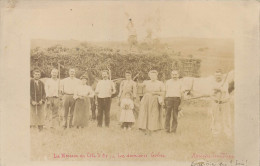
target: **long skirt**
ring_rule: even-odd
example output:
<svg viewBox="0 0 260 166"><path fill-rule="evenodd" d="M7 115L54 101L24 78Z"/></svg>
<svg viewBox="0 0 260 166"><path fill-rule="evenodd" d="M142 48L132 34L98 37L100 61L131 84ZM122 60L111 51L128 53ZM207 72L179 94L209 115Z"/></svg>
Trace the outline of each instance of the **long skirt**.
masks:
<svg viewBox="0 0 260 166"><path fill-rule="evenodd" d="M44 125L44 105L42 104L43 105L39 105L35 106L31 105L30 118L30 123L32 126L39 125Z"/></svg>
<svg viewBox="0 0 260 166"><path fill-rule="evenodd" d="M83 99L77 99L75 103L74 113L73 118L73 125L75 126L84 127L88 125L89 116L89 112L90 104L89 98L85 98Z"/></svg>
<svg viewBox="0 0 260 166"><path fill-rule="evenodd" d="M155 130L163 129L163 116L161 107L159 104L158 100L158 96L156 95L149 94L145 94L141 101L139 114L138 118L137 123L138 128L142 129L146 129L154 131Z"/></svg>

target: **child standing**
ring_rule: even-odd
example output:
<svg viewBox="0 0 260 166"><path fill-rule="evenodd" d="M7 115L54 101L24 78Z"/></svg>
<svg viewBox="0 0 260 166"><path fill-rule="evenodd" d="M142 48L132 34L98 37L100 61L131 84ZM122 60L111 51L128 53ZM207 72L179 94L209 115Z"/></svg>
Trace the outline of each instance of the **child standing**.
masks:
<svg viewBox="0 0 260 166"><path fill-rule="evenodd" d="M134 104L133 100L131 98L132 95L131 92L126 92L125 97L121 100L121 104L120 105L121 109L120 122L124 123L122 125L125 131L127 129L130 130L131 130L131 126L134 121L135 123L134 113L133 115Z"/></svg>

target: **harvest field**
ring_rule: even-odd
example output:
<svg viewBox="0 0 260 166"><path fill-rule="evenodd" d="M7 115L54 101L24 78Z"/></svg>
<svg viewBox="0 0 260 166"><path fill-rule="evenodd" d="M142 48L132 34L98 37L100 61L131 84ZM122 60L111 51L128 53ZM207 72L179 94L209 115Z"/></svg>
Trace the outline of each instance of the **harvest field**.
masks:
<svg viewBox="0 0 260 166"><path fill-rule="evenodd" d="M184 104L183 110L184 116L179 118L179 122L176 134L169 134L162 130L152 133L152 135L146 135L141 131L135 127L130 131L125 131L120 128L117 117L120 110L115 97L112 102L111 111L110 115L111 119L110 128L97 128L96 121L90 121L88 127L83 129L75 129L75 128L63 130L62 128L55 130L45 128L40 134L36 128L31 128L31 159L34 160L123 160L160 160L194 161L202 158L209 160L225 159L230 160L234 154L234 137L229 139L224 136L213 138L210 130L211 118L208 113L209 105L208 101L196 100L189 104ZM81 42L73 40L67 41L60 41L40 40L32 40L31 49L36 51L31 53L31 67L37 63L45 62L52 63L51 59L54 60L60 58L60 52L56 53L58 47L62 49L68 64L62 71L65 77L68 66L79 62L83 70L90 64L102 66L102 64L88 61L87 57L93 54L97 57L105 59L109 57L112 64L114 53L130 58L136 58L138 62L139 55L146 56L140 43L139 53L133 56L129 51L127 44L123 42L95 43L85 43L87 47L79 46ZM167 39L162 39L163 49L155 54L159 55L162 53L166 54L168 58L173 57L192 56L201 60L201 65L200 72L202 77L212 76L217 68L222 68L226 73L234 69L234 59L233 40L227 39L173 38ZM112 70L112 77L119 78L124 76L114 72L125 71L128 66L122 65L120 66L114 66L116 70ZM42 65L45 70L45 76L49 74L46 66ZM68 60L70 58L85 58L86 61L74 59ZM145 62L145 67L149 67L152 63ZM134 68L134 73L144 69ZM153 54L154 50L150 50L152 57L156 58ZM77 48L81 51L82 55L77 53ZM106 48L113 51L107 51L102 48ZM36 58L43 58L43 62L42 60ZM116 57L121 59L121 56ZM166 58L165 63L168 63ZM235 117L233 112L232 117ZM155 60L153 63L157 64Z"/></svg>
<svg viewBox="0 0 260 166"><path fill-rule="evenodd" d="M78 129L74 128L65 130L61 129L55 130L45 129L40 134L37 129L31 129L31 159L34 160L113 160L178 160L176 161L188 160L193 161L205 157L209 157L205 159L212 160L222 158L222 160L229 159L233 156L234 150L233 138L229 139L223 136L217 138L213 138L210 131L210 117L208 114L208 103L204 101L199 101L192 104L186 104L184 107L184 116L179 118L179 125L176 134L168 134L163 130L152 133L152 135L146 135L141 131L135 128L130 131L125 131L121 129L116 118L119 109L114 98L111 109L111 123L110 128L96 128L96 122L90 121L89 127L82 129ZM67 154L67 157L62 156ZM132 155L131 157L126 155Z"/></svg>

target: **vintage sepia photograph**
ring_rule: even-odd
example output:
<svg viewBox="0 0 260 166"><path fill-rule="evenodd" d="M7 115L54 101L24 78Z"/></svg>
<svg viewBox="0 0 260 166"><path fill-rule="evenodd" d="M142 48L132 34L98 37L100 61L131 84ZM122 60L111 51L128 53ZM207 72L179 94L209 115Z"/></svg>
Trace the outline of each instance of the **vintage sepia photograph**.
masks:
<svg viewBox="0 0 260 166"><path fill-rule="evenodd" d="M218 36L218 30L228 19L221 21L227 16L219 14L205 15L207 11L198 14L198 8L173 4L162 3L158 5L147 3L142 7L135 4L128 6L119 3L103 6L89 3L87 8L81 8L74 11L73 7L65 9L63 16L53 16L51 21L43 15L39 17L39 21L44 19L50 30L62 27L63 31L68 32L70 39L61 39L52 35L51 37L31 38L30 43L30 104L30 153L32 162L45 160L54 161L79 161L83 160L94 161L102 160L107 161L171 161L195 161L202 159L209 161L215 161L220 160L229 162L234 159L234 118L235 114L234 105L235 84L234 75L234 38L228 35ZM201 31L200 27L208 27L213 29L210 37L203 35L207 28ZM182 31L189 31L189 35ZM228 34L229 30L223 29ZM56 25L56 21L61 24ZM217 24L217 28L212 27Z"/></svg>
<svg viewBox="0 0 260 166"><path fill-rule="evenodd" d="M259 166L259 16L260 6L258 1L216 1L212 0L166 1L137 1L41 0L34 1L24 0L2 0L0 4L0 141L0 166L77 165L96 165L100 166L121 165L131 166L139 165L186 166Z"/></svg>

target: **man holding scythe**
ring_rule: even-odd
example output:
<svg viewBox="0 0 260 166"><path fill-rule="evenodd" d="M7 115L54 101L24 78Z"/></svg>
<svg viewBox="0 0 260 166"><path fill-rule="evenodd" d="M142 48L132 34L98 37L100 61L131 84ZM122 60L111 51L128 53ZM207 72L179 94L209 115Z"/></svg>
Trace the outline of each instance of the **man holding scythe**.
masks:
<svg viewBox="0 0 260 166"><path fill-rule="evenodd" d="M47 114L46 118L51 121L50 128L57 128L59 125L59 117L58 112L60 100L60 80L57 78L58 74L58 70L54 68L51 72L51 78L47 79L45 84L46 98L46 102Z"/></svg>

